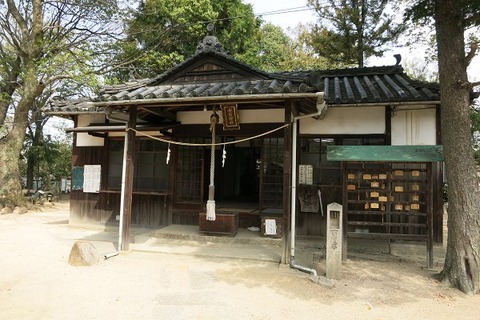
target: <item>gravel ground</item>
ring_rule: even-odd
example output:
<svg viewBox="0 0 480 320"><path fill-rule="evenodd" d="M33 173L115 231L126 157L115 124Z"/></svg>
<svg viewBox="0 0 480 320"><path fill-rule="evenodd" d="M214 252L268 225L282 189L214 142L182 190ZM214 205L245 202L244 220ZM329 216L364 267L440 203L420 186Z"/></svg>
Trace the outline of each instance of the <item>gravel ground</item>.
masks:
<svg viewBox="0 0 480 320"><path fill-rule="evenodd" d="M59 203L55 208L21 215L15 214L0 215L0 319L235 319L464 319L480 319L480 296L467 296L456 290L442 286L433 277L442 268L439 264L435 270L424 269L425 260L393 258L358 254L344 263L342 278L330 288L312 282L307 274L270 262L259 262L234 259L229 260L185 255L132 252L114 257L90 267L74 267L68 264L68 256L73 243L78 239L87 239L99 231L68 227L68 204ZM320 261L316 267L321 272L322 266Z"/></svg>

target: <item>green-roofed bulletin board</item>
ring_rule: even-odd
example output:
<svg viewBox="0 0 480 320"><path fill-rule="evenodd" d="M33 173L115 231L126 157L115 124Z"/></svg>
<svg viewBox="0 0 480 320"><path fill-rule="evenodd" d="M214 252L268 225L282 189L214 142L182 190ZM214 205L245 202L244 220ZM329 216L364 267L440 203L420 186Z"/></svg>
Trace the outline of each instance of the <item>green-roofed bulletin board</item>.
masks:
<svg viewBox="0 0 480 320"><path fill-rule="evenodd" d="M428 145L406 146L391 146L387 145L381 146L336 146L327 146L327 161L370 161L393 162L439 162L444 161L443 150L443 145Z"/></svg>

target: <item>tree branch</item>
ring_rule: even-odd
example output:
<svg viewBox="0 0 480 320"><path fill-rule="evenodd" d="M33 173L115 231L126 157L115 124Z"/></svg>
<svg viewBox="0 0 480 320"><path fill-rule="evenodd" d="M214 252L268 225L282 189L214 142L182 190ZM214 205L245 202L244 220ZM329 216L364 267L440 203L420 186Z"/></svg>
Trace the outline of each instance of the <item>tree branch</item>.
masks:
<svg viewBox="0 0 480 320"><path fill-rule="evenodd" d="M15 20L19 26L25 38L28 36L28 27L26 22L18 10L13 0L7 0L8 12L12 14Z"/></svg>
<svg viewBox="0 0 480 320"><path fill-rule="evenodd" d="M460 88L468 88L466 89L470 90L477 86L480 86L480 81L476 82L472 82L474 83L468 81L464 81L458 80L457 83L458 84Z"/></svg>
<svg viewBox="0 0 480 320"><path fill-rule="evenodd" d="M467 67L469 65L471 61L474 57L476 53L478 48L478 44L476 43L471 43L470 46L470 50L465 58L465 63Z"/></svg>
<svg viewBox="0 0 480 320"><path fill-rule="evenodd" d="M468 17L464 20L465 24L465 25L470 26L468 25L478 24L478 23L480 20L480 12L478 12Z"/></svg>

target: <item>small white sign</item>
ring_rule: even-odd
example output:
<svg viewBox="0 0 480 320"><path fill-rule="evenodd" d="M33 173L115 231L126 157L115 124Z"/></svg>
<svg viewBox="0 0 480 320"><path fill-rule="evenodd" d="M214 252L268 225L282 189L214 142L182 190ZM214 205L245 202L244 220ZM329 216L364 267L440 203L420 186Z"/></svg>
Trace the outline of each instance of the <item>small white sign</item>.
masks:
<svg viewBox="0 0 480 320"><path fill-rule="evenodd" d="M306 180L306 169L305 165L299 165L299 175L298 173L299 179L299 184L305 184Z"/></svg>
<svg viewBox="0 0 480 320"><path fill-rule="evenodd" d="M84 178L83 191L86 193L99 193L100 189L101 171L101 165L85 165L84 168Z"/></svg>
<svg viewBox="0 0 480 320"><path fill-rule="evenodd" d="M313 166L311 165L306 165L305 181L307 185L312 185L313 183Z"/></svg>
<svg viewBox="0 0 480 320"><path fill-rule="evenodd" d="M299 180L299 184L306 184L310 185L313 184L313 166L311 165L299 165L299 174L298 172Z"/></svg>
<svg viewBox="0 0 480 320"><path fill-rule="evenodd" d="M265 234L268 235L276 235L277 233L276 220L274 219L265 219Z"/></svg>

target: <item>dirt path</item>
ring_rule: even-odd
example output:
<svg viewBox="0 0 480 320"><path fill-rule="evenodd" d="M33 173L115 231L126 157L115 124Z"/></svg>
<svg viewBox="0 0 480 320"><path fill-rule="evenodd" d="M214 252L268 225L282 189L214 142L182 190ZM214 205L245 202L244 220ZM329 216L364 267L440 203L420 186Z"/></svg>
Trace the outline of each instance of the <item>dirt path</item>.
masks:
<svg viewBox="0 0 480 320"><path fill-rule="evenodd" d="M76 239L87 238L98 231L72 228L66 223L68 218L67 208L61 204L52 210L21 215L9 214L0 216L0 319L350 319L480 319L480 296L466 296L456 290L441 286L432 276L439 270L425 270L416 262L373 261L360 258L344 263L343 278L330 289L311 282L306 274L276 264L233 260L228 261L177 255L153 254L134 252L109 259L91 267L72 267L67 262L71 246Z"/></svg>

